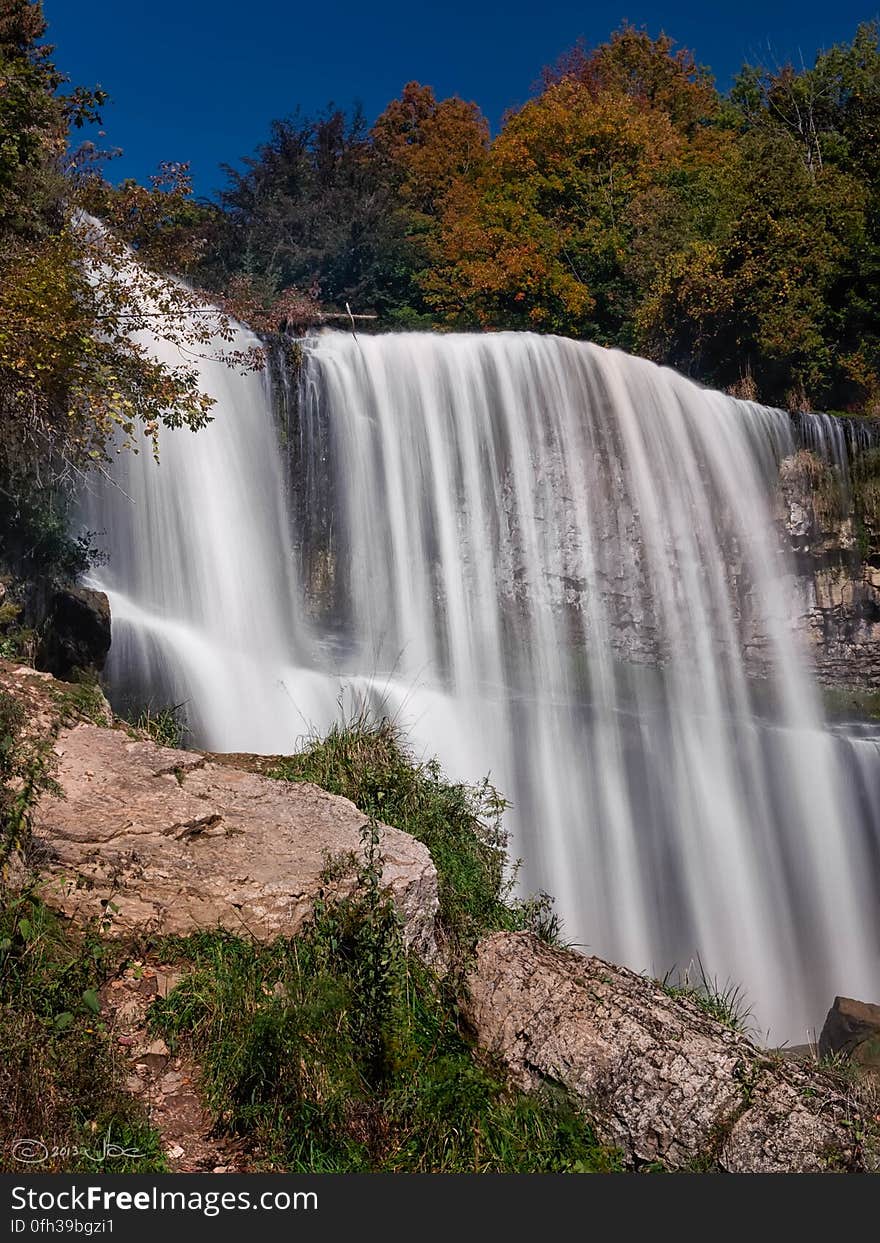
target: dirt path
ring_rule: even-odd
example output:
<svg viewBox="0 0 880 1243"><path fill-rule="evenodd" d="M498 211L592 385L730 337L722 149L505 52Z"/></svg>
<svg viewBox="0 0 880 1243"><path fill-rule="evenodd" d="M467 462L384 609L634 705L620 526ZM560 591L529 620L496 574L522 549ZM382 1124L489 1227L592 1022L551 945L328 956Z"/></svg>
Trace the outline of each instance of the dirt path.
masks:
<svg viewBox="0 0 880 1243"><path fill-rule="evenodd" d="M157 996L166 996L182 977L182 973L173 967L146 962L130 964L120 977L109 982L101 991L102 1011L115 1041L125 1060L125 1089L144 1103L151 1122L161 1135L170 1168L174 1172L238 1173L247 1171L248 1165L239 1143L212 1135L212 1120L198 1093L198 1067L187 1056L172 1056L165 1042L152 1036L148 1029L147 1010Z"/></svg>

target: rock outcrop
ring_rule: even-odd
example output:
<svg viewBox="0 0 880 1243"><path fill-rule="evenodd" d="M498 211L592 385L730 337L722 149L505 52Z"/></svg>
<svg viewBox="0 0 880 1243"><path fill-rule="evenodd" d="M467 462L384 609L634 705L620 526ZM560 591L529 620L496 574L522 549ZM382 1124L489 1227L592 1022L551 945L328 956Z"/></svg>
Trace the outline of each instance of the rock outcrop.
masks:
<svg viewBox="0 0 880 1243"><path fill-rule="evenodd" d="M351 802L308 784L286 783L210 762L198 753L167 749L119 730L79 724L58 734L56 778L63 796L45 795L38 808L34 825L34 851L45 901L69 916L108 918L112 930L180 934L220 927L260 939L296 933L311 912L320 891L330 898L352 891L366 818ZM381 825L380 850L384 859L383 879L401 915L405 941L428 961L435 956L434 923L438 904L436 872L427 848L407 834Z"/></svg>
<svg viewBox="0 0 880 1243"><path fill-rule="evenodd" d="M853 999L838 996L830 1009L821 1033L818 1047L820 1056L827 1058L839 1054L849 1059L851 1063L869 1073L875 1080L880 1080L880 1005L861 1002Z"/></svg>
<svg viewBox="0 0 880 1243"><path fill-rule="evenodd" d="M630 1167L658 1161L670 1170L716 1168L732 1172L811 1172L873 1168L874 1157L863 1148L860 1107L833 1076L759 1049L743 1036L708 1016L695 1002L671 996L657 983L596 958L553 948L527 933L496 933L480 943L474 968L468 979L465 1012L481 1046L504 1063L521 1086L531 1090L546 1082L563 1084L581 1104L599 1139L620 1149Z"/></svg>
<svg viewBox="0 0 880 1243"><path fill-rule="evenodd" d="M829 686L858 688L877 691L880 687L880 563L874 517L864 511L876 509L876 482L857 477L846 481L816 454L802 449L780 463L777 499L777 518L793 554L796 573L793 584L796 603L797 629L806 639L819 680ZM865 458L857 456L851 465L857 469Z"/></svg>
<svg viewBox="0 0 880 1243"><path fill-rule="evenodd" d="M55 679L50 673L39 671L29 666L0 660L0 690L18 701L25 710L25 733L34 742L45 742L55 737L62 728L84 723L110 728L114 725L114 714L102 690L96 683L66 683Z"/></svg>
<svg viewBox="0 0 880 1243"><path fill-rule="evenodd" d="M60 679L70 678L76 671L102 671L111 644L111 618L108 598L105 593L84 587L72 586L56 591L52 597L43 629L43 636L38 655L38 665Z"/></svg>

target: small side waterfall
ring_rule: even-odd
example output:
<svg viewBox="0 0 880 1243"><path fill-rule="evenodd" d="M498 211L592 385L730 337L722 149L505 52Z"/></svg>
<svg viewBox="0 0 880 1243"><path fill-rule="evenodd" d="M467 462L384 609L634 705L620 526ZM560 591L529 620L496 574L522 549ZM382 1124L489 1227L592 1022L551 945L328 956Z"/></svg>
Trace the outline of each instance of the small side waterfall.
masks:
<svg viewBox="0 0 880 1243"><path fill-rule="evenodd" d="M142 435L136 455L122 451L113 466L113 486L94 487L83 501L83 524L95 531L107 561L94 574L112 602L113 640L107 675L117 700L185 705L188 722L200 744L215 750L272 751L308 729L314 705L304 703L299 716L286 681L294 667L311 663L295 570L282 471L265 375L239 372L208 357L199 363L203 387L216 398L215 420L203 431L172 430L162 436L159 465L153 460L151 446ZM174 347L153 340L150 347L178 366L181 360ZM241 330L233 348L245 351L257 341Z"/></svg>
<svg viewBox="0 0 880 1243"><path fill-rule="evenodd" d="M577 342L526 334L354 336L326 332L308 346L301 384L297 552L294 556L266 381L206 364L206 385L220 400L207 432L166 434L159 468L146 455L120 462L115 489L90 500L88 525L109 533L110 565L100 573L115 612L110 680L151 686L155 698L186 700L199 741L212 748L289 752L309 724L321 730L334 718L342 686L396 717L417 743L463 780L490 777L512 801L513 852L524 859L523 884L555 894L568 937L605 956L658 975L700 959L707 973L744 984L761 1026L797 1042L821 1021L834 993L874 996L879 975L880 746L873 737L845 737L826 729L795 629L791 571L773 514L773 486L779 462L797 447L788 415L708 391L646 362ZM830 427L805 417L803 442L840 451Z"/></svg>

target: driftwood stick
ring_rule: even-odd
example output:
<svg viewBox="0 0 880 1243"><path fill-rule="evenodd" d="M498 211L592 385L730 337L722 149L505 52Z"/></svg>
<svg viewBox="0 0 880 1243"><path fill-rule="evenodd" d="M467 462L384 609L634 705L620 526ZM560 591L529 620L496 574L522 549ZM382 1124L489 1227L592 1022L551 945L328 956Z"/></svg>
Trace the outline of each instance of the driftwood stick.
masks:
<svg viewBox="0 0 880 1243"><path fill-rule="evenodd" d="M342 313L321 313L317 318L321 320L337 319L354 320L376 320L380 317L376 314L360 314L348 312Z"/></svg>

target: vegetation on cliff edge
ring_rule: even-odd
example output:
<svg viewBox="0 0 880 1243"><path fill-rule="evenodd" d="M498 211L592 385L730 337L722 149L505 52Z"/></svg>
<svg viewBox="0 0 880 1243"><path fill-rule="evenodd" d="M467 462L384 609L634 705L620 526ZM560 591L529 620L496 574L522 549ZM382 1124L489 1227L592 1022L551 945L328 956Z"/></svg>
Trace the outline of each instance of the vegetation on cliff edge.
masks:
<svg viewBox="0 0 880 1243"><path fill-rule="evenodd" d="M52 788L50 740L30 737L22 704L0 690L0 1170L51 1172L66 1171L151 1172L166 1168L159 1137L123 1086L118 1050L102 1016L98 988L115 971L121 950L108 941L101 928L74 929L45 906L29 883L30 822L34 804L42 793ZM120 1149L141 1154L136 1160L122 1156L107 1157Z"/></svg>

